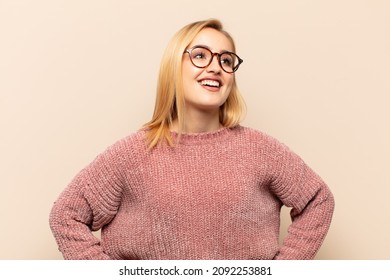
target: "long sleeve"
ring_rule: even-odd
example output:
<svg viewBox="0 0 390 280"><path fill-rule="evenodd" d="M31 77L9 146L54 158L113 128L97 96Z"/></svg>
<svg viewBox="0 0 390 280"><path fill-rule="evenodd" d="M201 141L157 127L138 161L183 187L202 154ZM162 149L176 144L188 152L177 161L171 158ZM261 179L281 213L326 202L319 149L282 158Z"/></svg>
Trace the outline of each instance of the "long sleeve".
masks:
<svg viewBox="0 0 390 280"><path fill-rule="evenodd" d="M281 145L279 151L275 155L275 164L272 168L277 172L271 188L277 197L287 206L292 208L290 214L292 219L292 223L288 229L288 233L275 259L313 259L321 246L329 228L334 210L334 198L329 188L319 176L305 164L301 158L292 152L286 146Z"/></svg>
<svg viewBox="0 0 390 280"><path fill-rule="evenodd" d="M333 196L323 181L296 155L276 140L260 132L242 127L234 127L207 133L182 134L174 147L160 145L149 151L145 141L146 131L141 130L117 142L99 156L88 166L78 174L57 200L50 215L50 225L59 247L65 259L261 259L311 259L316 254L328 230L333 210ZM280 207L283 203L291 208L293 221L283 245L279 246ZM91 233L99 228L102 233L101 241Z"/></svg>
<svg viewBox="0 0 390 280"><path fill-rule="evenodd" d="M112 220L118 210L121 200L121 194L124 180L121 175L121 158L116 146L112 146L99 156L88 166L81 171L66 188L56 201L51 211L49 220L51 229L59 247L65 259L110 259L110 257L104 252L99 239L94 236L92 232L100 229Z"/></svg>

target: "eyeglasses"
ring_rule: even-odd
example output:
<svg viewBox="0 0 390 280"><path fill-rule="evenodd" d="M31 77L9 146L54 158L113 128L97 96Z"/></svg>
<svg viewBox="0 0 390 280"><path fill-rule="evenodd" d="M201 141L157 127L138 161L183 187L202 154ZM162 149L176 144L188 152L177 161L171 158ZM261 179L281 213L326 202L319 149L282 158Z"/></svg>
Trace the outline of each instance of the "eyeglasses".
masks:
<svg viewBox="0 0 390 280"><path fill-rule="evenodd" d="M200 68L204 68L208 67L211 63L215 55L217 56L219 65L225 72L230 73L237 71L240 65L243 61L239 56L232 52L227 51L220 53L214 53L209 49L205 47L199 46L194 47L186 50L185 53L188 53L191 61L194 66Z"/></svg>

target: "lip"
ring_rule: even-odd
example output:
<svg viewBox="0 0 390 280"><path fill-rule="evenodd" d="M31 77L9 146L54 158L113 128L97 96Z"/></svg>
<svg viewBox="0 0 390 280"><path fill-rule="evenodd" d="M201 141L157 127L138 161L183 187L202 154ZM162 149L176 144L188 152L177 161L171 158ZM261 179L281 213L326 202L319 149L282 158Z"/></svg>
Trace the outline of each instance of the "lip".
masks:
<svg viewBox="0 0 390 280"><path fill-rule="evenodd" d="M217 88L221 88L223 85L222 80L214 76L207 76L209 77L204 77L200 79L197 80L198 84L199 83L205 80L217 81L219 83L219 87Z"/></svg>

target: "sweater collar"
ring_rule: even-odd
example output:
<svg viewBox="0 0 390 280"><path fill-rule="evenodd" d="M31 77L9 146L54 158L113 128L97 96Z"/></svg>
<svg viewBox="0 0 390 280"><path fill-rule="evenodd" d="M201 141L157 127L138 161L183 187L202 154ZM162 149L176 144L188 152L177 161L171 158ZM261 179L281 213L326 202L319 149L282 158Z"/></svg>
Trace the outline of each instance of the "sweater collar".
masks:
<svg viewBox="0 0 390 280"><path fill-rule="evenodd" d="M237 127L230 128L224 127L217 130L211 132L193 133L184 133L178 134L180 133L171 131L171 134L174 141L176 143L179 145L199 145L216 142L220 142L226 140L229 136L232 130L233 130Z"/></svg>

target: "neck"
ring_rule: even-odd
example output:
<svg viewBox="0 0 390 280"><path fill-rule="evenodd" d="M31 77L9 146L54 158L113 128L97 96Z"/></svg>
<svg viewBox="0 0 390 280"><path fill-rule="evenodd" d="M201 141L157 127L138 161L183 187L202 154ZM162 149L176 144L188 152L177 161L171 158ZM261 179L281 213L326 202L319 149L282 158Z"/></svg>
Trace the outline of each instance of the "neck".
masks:
<svg viewBox="0 0 390 280"><path fill-rule="evenodd" d="M193 133L212 132L217 130L221 128L223 124L220 124L219 117L219 111L211 112L201 112L198 111L194 112L187 112L185 118L185 123L182 132L187 133ZM173 124L171 129L177 132L181 130L176 119Z"/></svg>

